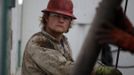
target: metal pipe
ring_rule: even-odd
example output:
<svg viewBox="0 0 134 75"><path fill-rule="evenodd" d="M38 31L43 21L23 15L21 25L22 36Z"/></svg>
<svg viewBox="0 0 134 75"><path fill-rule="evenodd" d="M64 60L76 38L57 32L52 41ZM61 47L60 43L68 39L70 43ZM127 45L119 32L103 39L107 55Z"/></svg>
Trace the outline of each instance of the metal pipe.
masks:
<svg viewBox="0 0 134 75"><path fill-rule="evenodd" d="M2 55L1 57L2 53L2 44L1 46L2 38L2 16L3 12L0 12L0 74L2 71L1 72L2 66ZM0 0L0 11L4 10L3 9L3 0Z"/></svg>
<svg viewBox="0 0 134 75"><path fill-rule="evenodd" d="M0 75L8 75L9 73L9 63L10 65L9 60L8 54L9 52L9 44L8 39L9 41L8 36L8 27L9 29L8 22L8 2L10 1L6 0L1 0L2 2L0 2L1 3L2 3L1 13L2 11L0 18L1 18L0 25L1 23L0 27L1 25L0 29L1 27L0 32L1 30L0 35L1 35L0 38L1 42L0 40L0 54L1 52L0 57Z"/></svg>
<svg viewBox="0 0 134 75"><path fill-rule="evenodd" d="M114 14L113 14L117 7L119 7L121 4L122 0L102 0L97 9L97 11L94 19L92 23L92 25L89 31L88 30L88 34L83 45L80 53L77 59L73 69L72 68L73 72L72 70L71 75L90 75L90 74L92 71L97 59L100 52L101 47L97 42L95 35L95 29L101 24L104 22L108 22L112 23L112 22L114 19Z"/></svg>

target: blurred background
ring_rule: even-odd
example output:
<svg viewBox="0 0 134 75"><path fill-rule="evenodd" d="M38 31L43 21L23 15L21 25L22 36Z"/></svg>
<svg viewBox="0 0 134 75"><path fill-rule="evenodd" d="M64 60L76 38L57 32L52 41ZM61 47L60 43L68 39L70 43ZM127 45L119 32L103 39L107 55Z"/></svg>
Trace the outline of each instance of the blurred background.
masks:
<svg viewBox="0 0 134 75"><path fill-rule="evenodd" d="M41 10L47 7L48 0L0 0L0 75L20 75L22 59L24 50L26 43L31 36L35 33L40 31L41 26L40 25L41 16L42 16ZM93 19L95 15L96 9L96 8L101 0L72 0L74 4L74 13L77 18L78 19L74 21L73 26L68 33L65 34L68 38L71 47L73 52L73 58L76 59L78 55L84 40L89 29L91 25ZM119 58L119 65L118 69L120 69L123 74L124 75L133 75L134 73L134 55L128 52L123 52L121 51ZM134 0L129 0L128 3L127 9L127 13L126 13L131 22L134 24L134 12L133 8ZM118 47L111 45L110 46L112 51L113 63L114 64L115 64L117 56L117 49ZM124 8L125 4L125 0L124 1L122 5Z"/></svg>

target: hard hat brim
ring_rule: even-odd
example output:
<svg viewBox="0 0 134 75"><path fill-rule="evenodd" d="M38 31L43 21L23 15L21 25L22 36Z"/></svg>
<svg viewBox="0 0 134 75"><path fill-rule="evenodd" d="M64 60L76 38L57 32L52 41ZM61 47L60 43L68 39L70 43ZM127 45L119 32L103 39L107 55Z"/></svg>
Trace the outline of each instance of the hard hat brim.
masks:
<svg viewBox="0 0 134 75"><path fill-rule="evenodd" d="M51 12L60 14L68 16L72 18L73 19L77 19L74 15L64 12L60 11L56 11L48 9L47 9L40 11L44 13L47 12Z"/></svg>

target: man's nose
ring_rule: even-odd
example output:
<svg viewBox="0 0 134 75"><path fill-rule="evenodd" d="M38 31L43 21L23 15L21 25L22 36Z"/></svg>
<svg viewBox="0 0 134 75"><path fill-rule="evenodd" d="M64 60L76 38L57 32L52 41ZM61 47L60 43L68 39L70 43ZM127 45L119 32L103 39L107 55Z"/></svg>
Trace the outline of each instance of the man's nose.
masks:
<svg viewBox="0 0 134 75"><path fill-rule="evenodd" d="M59 19L61 22L64 22L65 20L63 16L60 16Z"/></svg>

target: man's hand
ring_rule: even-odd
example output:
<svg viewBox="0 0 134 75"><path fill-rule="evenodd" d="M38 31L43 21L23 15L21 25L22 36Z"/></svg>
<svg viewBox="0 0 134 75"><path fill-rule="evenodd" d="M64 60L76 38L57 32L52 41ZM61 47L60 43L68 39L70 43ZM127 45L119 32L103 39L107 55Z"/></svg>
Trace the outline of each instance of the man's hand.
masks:
<svg viewBox="0 0 134 75"><path fill-rule="evenodd" d="M99 43L99 44L103 45L104 44L108 44L109 43L114 44L124 49L125 50L127 50L131 52L132 53L134 53L134 36L131 34L122 30L122 29L117 28L113 25L108 23L102 23L104 24L100 25L100 28L99 26L96 32L96 36Z"/></svg>

